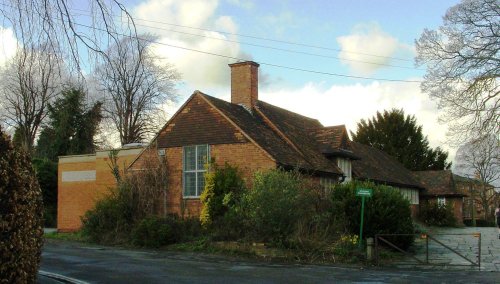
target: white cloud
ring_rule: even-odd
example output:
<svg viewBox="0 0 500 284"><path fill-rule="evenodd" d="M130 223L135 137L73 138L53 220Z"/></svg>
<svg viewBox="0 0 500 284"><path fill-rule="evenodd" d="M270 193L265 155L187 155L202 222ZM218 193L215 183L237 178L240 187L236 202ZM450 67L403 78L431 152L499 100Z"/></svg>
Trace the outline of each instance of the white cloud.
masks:
<svg viewBox="0 0 500 284"><path fill-rule="evenodd" d="M218 0L195 0L173 1L149 0L133 9L134 15L139 19L146 19L160 22L173 23L177 25L215 30L219 30L223 33L185 28L158 24L162 28L197 34L202 36L194 36L157 29L146 29L140 30L153 33L159 36L159 43L153 47L156 54L174 64L181 74L188 87L192 86L203 91L214 86L229 84L229 74L227 64L235 62L235 60L188 50L199 50L207 53L218 54L238 58L245 57L241 51L239 43L229 43L223 39L237 40L236 36L225 34L238 32L238 26L230 16L216 15Z"/></svg>
<svg viewBox="0 0 500 284"><path fill-rule="evenodd" d="M247 0L226 0L226 2L232 5L249 10L253 8L254 6L254 2Z"/></svg>
<svg viewBox="0 0 500 284"><path fill-rule="evenodd" d="M278 13L274 14L269 14L261 18L261 21L268 27L277 35L282 36L285 32L291 28L298 26L298 18L291 11L287 10L283 10Z"/></svg>
<svg viewBox="0 0 500 284"><path fill-rule="evenodd" d="M427 136L432 147L440 146L451 153L449 159L453 160L455 150L445 145L447 127L438 123L438 112L437 107L425 94L421 93L418 84L383 82L385 83L374 82L369 84L337 85L326 87L322 84L314 83L309 83L299 89L293 90L262 90L259 95L262 100L309 117L316 118L325 126L345 124L348 129L354 132L356 128L356 123L363 119L371 118L376 112L394 108L403 109L407 115L416 115L417 123L423 125L423 133Z"/></svg>
<svg viewBox="0 0 500 284"><path fill-rule="evenodd" d="M137 18L176 24L195 27L201 27L205 25L212 15L213 15L218 4L218 0L187 0L183 1L169 0L150 0L140 4L133 9L134 14Z"/></svg>
<svg viewBox="0 0 500 284"><path fill-rule="evenodd" d="M402 51L407 53L409 52L413 53L413 48L398 41L398 39L384 32L379 25L375 23L369 24L360 24L355 27L350 35L337 37L337 41L341 48L339 55L342 59L341 62L349 67L355 73L363 75L369 75L378 69L384 67L379 64L390 64L392 59L388 58L394 56ZM375 57L366 54L378 55ZM370 62L371 64L363 62Z"/></svg>
<svg viewBox="0 0 500 284"><path fill-rule="evenodd" d="M236 23L235 23L231 17L227 16L221 16L215 21L215 25L216 29L222 31L230 33L235 34L238 32L238 28Z"/></svg>
<svg viewBox="0 0 500 284"><path fill-rule="evenodd" d="M13 31L11 28L6 28L0 27L0 66L4 66L8 60L9 60L15 55L18 43Z"/></svg>

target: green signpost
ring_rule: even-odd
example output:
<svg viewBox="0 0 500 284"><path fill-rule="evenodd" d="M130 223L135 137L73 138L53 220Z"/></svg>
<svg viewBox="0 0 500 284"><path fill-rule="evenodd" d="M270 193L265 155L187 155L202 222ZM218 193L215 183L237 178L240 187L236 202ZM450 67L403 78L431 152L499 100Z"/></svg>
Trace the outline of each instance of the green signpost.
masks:
<svg viewBox="0 0 500 284"><path fill-rule="evenodd" d="M372 189L358 188L356 190L356 196L360 196L362 198L361 217L360 227L359 242L358 242L361 249L363 237L362 239L363 229L364 213L364 209L365 197L371 197L372 195L373 190Z"/></svg>

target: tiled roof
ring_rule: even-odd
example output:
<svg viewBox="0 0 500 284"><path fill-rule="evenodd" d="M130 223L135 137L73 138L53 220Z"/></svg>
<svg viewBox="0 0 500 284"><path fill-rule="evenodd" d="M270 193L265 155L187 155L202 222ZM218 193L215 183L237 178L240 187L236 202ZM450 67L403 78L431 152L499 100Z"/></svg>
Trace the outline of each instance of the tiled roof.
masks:
<svg viewBox="0 0 500 284"><path fill-rule="evenodd" d="M199 93L232 121L244 132L261 147L271 155L277 162L283 166L292 167L297 167L315 172L320 172L338 175L342 174L341 170L332 162L327 159L315 149L316 145L313 140L299 132L306 133L302 129L310 127L322 127L320 123L316 120L304 117L282 109L275 107L263 102L258 102L259 109L264 113L267 118L277 125L298 148L301 152L298 152L282 137L275 132L268 124L264 122L264 118L256 112L251 112L242 106L234 104L200 93Z"/></svg>
<svg viewBox="0 0 500 284"><path fill-rule="evenodd" d="M311 135L315 137L316 141L318 144L319 149L322 154L328 157L340 157L349 158L355 160L360 158L354 154L350 145L350 142L345 125L339 125L337 126L332 126L320 128L315 130L311 132Z"/></svg>
<svg viewBox="0 0 500 284"><path fill-rule="evenodd" d="M392 186L414 188L423 189L424 187L416 180L412 174L412 172L407 169L393 157L382 151L375 148L352 141L351 140L350 144L354 154L360 157L360 160L356 160L352 162L352 168L354 177L360 179L373 181L387 184Z"/></svg>
<svg viewBox="0 0 500 284"><path fill-rule="evenodd" d="M453 179L454 177L455 182L466 183L471 183L475 185L482 185L481 181L476 178L471 178L465 177L455 174L453 174ZM486 183L485 186L488 187L494 187L494 186L488 183Z"/></svg>
<svg viewBox="0 0 500 284"><path fill-rule="evenodd" d="M345 125L339 125L337 126L333 126L316 129L313 134L314 134L318 142L322 145L327 146L333 149L337 149L341 147L345 148L349 145L342 145L344 141L342 141L343 135L346 131Z"/></svg>
<svg viewBox="0 0 500 284"><path fill-rule="evenodd" d="M437 170L435 171L417 171L413 172L415 176L426 189L423 193L423 195L432 196L464 196L464 195L456 191L455 184L451 170Z"/></svg>
<svg viewBox="0 0 500 284"><path fill-rule="evenodd" d="M269 104L261 101L258 101L256 108L282 133L290 140L294 147L298 148L304 159L308 161L315 169L327 169L334 172L342 173L335 163L327 159L319 150L319 145L315 135L309 135L310 132L323 127L318 120L306 117L289 111Z"/></svg>

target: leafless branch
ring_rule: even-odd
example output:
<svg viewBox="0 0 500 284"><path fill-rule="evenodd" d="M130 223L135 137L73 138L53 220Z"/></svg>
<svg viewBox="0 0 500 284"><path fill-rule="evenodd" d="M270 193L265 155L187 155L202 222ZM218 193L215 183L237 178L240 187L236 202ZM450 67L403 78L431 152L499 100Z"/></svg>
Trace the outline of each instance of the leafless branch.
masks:
<svg viewBox="0 0 500 284"><path fill-rule="evenodd" d="M417 65L426 65L427 69L421 89L439 102L439 106L446 112L441 119L451 124L450 133L456 144L460 144L478 134L483 135L489 133L500 133L500 88L499 84L500 68L500 7L497 0L464 0L459 4L449 9L445 15L443 25L437 30L425 30L421 36L416 42L418 56L416 60Z"/></svg>
<svg viewBox="0 0 500 284"><path fill-rule="evenodd" d="M175 84L180 77L171 64L160 64L161 60L155 57L150 49L151 36L143 35L139 41L128 38L122 38L118 44L111 47L108 53L108 61L98 67L95 73L97 81L106 100L104 108L108 118L112 121L120 135L122 145L135 142L142 142L158 129L158 119L154 116L161 112L160 105L176 99L175 90Z"/></svg>

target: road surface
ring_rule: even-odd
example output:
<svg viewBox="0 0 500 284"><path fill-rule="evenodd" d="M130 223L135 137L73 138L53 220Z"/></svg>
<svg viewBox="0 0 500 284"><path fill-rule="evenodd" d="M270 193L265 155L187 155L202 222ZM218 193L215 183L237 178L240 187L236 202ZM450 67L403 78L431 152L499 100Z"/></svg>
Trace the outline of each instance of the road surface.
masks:
<svg viewBox="0 0 500 284"><path fill-rule="evenodd" d="M416 270L398 270L386 268L360 268L320 265L306 265L270 263L219 256L190 253L147 250L133 250L100 246L57 240L46 240L42 256L41 271L58 274L90 283L354 283L500 283L500 272ZM40 283L47 283L45 277L41 277Z"/></svg>

